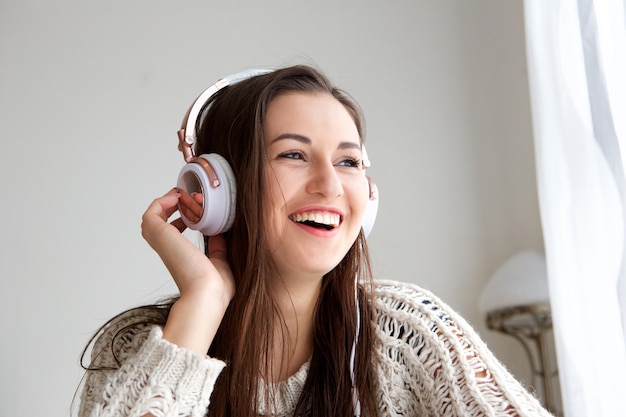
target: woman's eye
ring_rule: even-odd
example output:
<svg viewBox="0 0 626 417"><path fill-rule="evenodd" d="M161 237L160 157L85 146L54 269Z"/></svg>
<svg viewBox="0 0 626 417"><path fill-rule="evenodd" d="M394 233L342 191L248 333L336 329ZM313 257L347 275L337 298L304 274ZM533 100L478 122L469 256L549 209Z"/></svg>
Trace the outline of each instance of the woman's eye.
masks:
<svg viewBox="0 0 626 417"><path fill-rule="evenodd" d="M296 160L304 160L304 156L301 152L295 151L288 151L290 152L285 152L278 155L279 158L293 159Z"/></svg>
<svg viewBox="0 0 626 417"><path fill-rule="evenodd" d="M360 168L361 166L361 160L352 158L348 158L348 159L343 160L337 165L348 167Z"/></svg>

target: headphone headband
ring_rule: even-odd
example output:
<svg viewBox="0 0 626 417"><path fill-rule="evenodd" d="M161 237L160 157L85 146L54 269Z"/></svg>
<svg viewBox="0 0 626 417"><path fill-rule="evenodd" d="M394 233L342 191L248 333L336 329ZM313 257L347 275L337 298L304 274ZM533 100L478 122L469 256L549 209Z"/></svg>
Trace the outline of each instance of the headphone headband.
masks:
<svg viewBox="0 0 626 417"><path fill-rule="evenodd" d="M186 162L189 162L194 156L193 147L197 139L196 128L197 121L199 116L209 99L219 91L224 88L235 84L246 79L272 72L271 70L261 69L254 69L232 74L220 79L201 93L192 104L186 114L181 125L181 129L178 131L179 143L179 150L183 152L183 156Z"/></svg>

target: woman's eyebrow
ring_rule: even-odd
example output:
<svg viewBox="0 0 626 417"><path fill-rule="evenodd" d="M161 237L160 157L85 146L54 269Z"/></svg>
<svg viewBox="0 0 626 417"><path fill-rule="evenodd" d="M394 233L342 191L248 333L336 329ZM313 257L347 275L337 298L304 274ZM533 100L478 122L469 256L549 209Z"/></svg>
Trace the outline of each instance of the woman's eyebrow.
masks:
<svg viewBox="0 0 626 417"><path fill-rule="evenodd" d="M289 133L283 133L271 141L272 144L278 141L288 139L292 139L300 142L306 144L311 144L311 139L305 136L299 134Z"/></svg>
<svg viewBox="0 0 626 417"><path fill-rule="evenodd" d="M278 141L283 140L290 139L295 140L304 144L310 145L312 143L311 139L305 136L300 134L290 133L284 133L274 138L271 142L272 144ZM349 141L339 142L337 149L356 149L361 150L361 144L359 143Z"/></svg>
<svg viewBox="0 0 626 417"><path fill-rule="evenodd" d="M342 142L338 145L338 149L356 149L361 150L362 148L361 144L360 143L350 142Z"/></svg>

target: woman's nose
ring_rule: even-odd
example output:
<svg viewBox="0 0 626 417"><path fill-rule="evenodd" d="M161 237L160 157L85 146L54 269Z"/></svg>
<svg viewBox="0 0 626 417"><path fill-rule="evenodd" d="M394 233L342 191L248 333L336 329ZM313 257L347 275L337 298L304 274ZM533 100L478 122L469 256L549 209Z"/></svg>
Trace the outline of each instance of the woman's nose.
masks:
<svg viewBox="0 0 626 417"><path fill-rule="evenodd" d="M328 162L323 164L315 164L311 166L310 178L307 184L307 191L310 193L321 194L327 197L337 197L343 195L343 185L334 166Z"/></svg>

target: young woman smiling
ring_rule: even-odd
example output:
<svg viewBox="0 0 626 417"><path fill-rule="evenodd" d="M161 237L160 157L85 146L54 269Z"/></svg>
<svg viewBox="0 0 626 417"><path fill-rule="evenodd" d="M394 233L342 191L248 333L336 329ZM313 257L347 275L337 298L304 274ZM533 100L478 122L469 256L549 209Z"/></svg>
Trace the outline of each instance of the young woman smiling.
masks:
<svg viewBox="0 0 626 417"><path fill-rule="evenodd" d="M365 173L367 162L363 146L363 121L358 106L317 70L306 66L295 66L251 76L216 91L203 106L197 133L196 154L220 154L232 169L236 188L236 206L231 228L205 240L206 251L197 248L180 233L187 227L181 219L167 222L187 202L196 202L202 207L204 195L177 188L154 200L143 215L142 235L163 260L180 292L176 297L161 304L128 310L107 322L93 338L92 356L81 398L79 416L395 416L548 416L537 400L512 377L461 317L428 291L406 283L373 280L362 224L373 190ZM186 217L201 216L190 209Z"/></svg>

